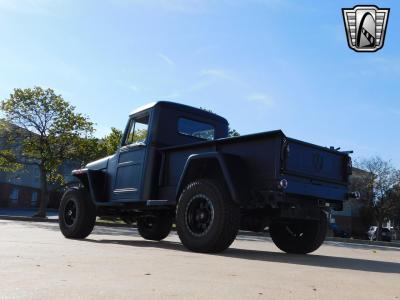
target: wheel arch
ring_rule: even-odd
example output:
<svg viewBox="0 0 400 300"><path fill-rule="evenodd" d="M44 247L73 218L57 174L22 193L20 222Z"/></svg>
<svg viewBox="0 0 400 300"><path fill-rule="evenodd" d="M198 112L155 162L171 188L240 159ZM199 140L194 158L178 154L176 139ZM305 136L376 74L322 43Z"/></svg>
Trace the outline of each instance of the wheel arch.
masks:
<svg viewBox="0 0 400 300"><path fill-rule="evenodd" d="M100 170L81 169L79 170L74 170L72 173L73 176L77 178L82 185L86 188L89 194L91 200L95 205L99 202L106 202L106 195L105 191L106 185L106 177L104 172Z"/></svg>
<svg viewBox="0 0 400 300"><path fill-rule="evenodd" d="M186 186L191 182L197 179L207 178L218 179L224 184L233 202L237 204L242 204L246 197L246 184L243 182L238 183L239 176L242 171L240 158L236 156L228 154L224 154L217 152L206 152L208 153L194 154L189 156L186 162L177 187L176 194L176 199L178 200L181 193Z"/></svg>

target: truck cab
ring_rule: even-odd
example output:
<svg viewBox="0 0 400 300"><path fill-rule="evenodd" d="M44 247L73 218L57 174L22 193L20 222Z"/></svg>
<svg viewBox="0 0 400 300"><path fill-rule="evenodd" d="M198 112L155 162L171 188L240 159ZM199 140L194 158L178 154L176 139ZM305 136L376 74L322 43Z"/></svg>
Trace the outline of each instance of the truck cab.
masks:
<svg viewBox="0 0 400 300"><path fill-rule="evenodd" d="M326 230L326 212L330 209L341 210L343 201L354 195L348 192L348 178L351 172L351 159L347 153L299 141L287 137L279 130L237 137L228 137L229 125L226 119L208 111L172 102L160 101L138 108L130 114L119 148L115 154L88 164L85 168L73 171L73 175L79 180L80 185L66 191L61 202L59 216L61 232L68 238L84 238L92 231L97 216L109 216L118 217L130 224L135 223L142 237L151 240L161 240L167 237L174 222L183 245L194 251L205 252L219 252L230 246L240 229L258 232L268 227L274 241L281 250L292 253L308 253L317 249L324 241Z"/></svg>
<svg viewBox="0 0 400 300"><path fill-rule="evenodd" d="M130 115L118 151L112 156L88 164L85 169L74 171L73 174L79 178L86 177L86 172L91 172L96 177L96 181L101 177L108 177L103 179L104 185L100 192L92 194L95 203L100 206L107 203L117 204L121 203L139 205L145 203L149 200L158 200L160 169L163 162L163 154L161 149L194 144L228 137L228 123L226 119L207 111L172 102L160 101L143 106L133 111ZM93 181L93 186L97 190L98 184Z"/></svg>

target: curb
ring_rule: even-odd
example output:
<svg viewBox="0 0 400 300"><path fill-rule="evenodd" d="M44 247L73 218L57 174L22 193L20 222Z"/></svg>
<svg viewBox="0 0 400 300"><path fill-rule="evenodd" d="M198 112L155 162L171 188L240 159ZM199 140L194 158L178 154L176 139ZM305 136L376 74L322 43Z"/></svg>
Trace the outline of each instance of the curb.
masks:
<svg viewBox="0 0 400 300"><path fill-rule="evenodd" d="M58 223L58 219L42 218L29 217L19 216L6 216L0 215L0 220L10 220L15 221L32 222L53 223ZM116 227L135 228L137 227L124 224L108 223L107 223L96 221L96 226Z"/></svg>
<svg viewBox="0 0 400 300"><path fill-rule="evenodd" d="M58 223L58 219L40 218L29 217L17 216L0 216L0 220L11 220L18 221L35 222L54 223Z"/></svg>
<svg viewBox="0 0 400 300"><path fill-rule="evenodd" d="M396 241L395 242L373 241L368 240L352 239L341 238L333 237L328 237L324 240L326 241L343 243L352 244L367 245L374 246L378 246L393 247L400 248L400 242Z"/></svg>

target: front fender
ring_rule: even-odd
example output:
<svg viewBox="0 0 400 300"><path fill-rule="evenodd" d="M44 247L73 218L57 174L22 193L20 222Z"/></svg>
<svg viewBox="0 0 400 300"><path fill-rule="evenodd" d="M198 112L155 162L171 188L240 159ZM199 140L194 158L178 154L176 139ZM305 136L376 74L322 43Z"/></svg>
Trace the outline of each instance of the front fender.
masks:
<svg viewBox="0 0 400 300"><path fill-rule="evenodd" d="M106 175L104 171L100 170L82 169L78 170L73 170L72 175L79 179L79 180L85 187L87 189L91 199L94 204L98 204L98 203L107 201L106 184Z"/></svg>

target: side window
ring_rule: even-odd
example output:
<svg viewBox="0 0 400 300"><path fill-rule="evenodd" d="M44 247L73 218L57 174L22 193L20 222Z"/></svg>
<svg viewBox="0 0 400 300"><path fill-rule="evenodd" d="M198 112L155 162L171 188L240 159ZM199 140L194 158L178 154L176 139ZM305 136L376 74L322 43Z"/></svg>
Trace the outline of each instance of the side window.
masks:
<svg viewBox="0 0 400 300"><path fill-rule="evenodd" d="M126 136L123 145L129 145L137 143L145 143L147 138L148 130L149 116L147 115L142 117L133 119L130 121L128 134Z"/></svg>
<svg viewBox="0 0 400 300"><path fill-rule="evenodd" d="M200 139L207 140L214 140L215 136L215 130L213 126L209 124L192 120L184 118L179 118L178 123L178 131L180 134L192 136Z"/></svg>

